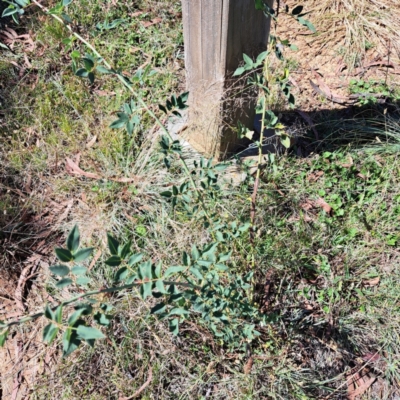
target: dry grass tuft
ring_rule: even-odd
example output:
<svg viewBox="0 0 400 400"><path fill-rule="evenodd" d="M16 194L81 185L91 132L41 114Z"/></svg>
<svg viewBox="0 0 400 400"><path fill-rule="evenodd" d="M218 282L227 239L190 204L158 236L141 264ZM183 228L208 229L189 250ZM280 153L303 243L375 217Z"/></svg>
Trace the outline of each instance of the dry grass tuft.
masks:
<svg viewBox="0 0 400 400"><path fill-rule="evenodd" d="M319 34L319 41L327 43L336 43L340 41L343 47L343 56L347 59L353 61L353 65L358 64L364 57L368 49L375 47L382 56L394 55L395 57L400 58L400 8L397 2L392 0L326 0L322 1L311 1L307 2L307 11L311 11L310 19L315 23Z"/></svg>

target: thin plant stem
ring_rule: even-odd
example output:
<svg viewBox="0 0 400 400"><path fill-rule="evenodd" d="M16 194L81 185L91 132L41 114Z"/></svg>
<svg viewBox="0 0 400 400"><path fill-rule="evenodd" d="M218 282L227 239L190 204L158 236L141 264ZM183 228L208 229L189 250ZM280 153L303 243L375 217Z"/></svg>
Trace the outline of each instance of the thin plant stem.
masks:
<svg viewBox="0 0 400 400"><path fill-rule="evenodd" d="M251 207L250 218L252 227L251 228L250 235L252 244L254 244L254 226L256 213L256 209L257 195L260 181L261 169L263 151L263 147L265 124L266 102L265 94L263 96L262 119L261 126L261 130L259 143L257 167L256 177L254 185L253 192L251 198Z"/></svg>
<svg viewBox="0 0 400 400"><path fill-rule="evenodd" d="M92 291L86 292L65 301L61 302L56 306L52 307L52 311L54 311L60 306L66 306L76 302L84 298L101 294L118 292L124 290L131 289L135 287L141 286L144 282L135 282L127 285L113 287ZM25 316L15 321L12 321L5 324L0 328L7 329L12 326L32 321L37 319L43 316L44 312L37 313ZM185 287L196 288L200 288L188 283L167 281L162 281L166 285L175 285Z"/></svg>

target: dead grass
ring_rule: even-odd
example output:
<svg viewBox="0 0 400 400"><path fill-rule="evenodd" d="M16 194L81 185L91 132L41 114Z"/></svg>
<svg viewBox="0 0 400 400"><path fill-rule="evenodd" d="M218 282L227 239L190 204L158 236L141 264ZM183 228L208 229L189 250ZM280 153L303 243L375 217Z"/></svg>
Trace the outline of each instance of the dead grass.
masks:
<svg viewBox="0 0 400 400"><path fill-rule="evenodd" d="M384 57L400 59L400 11L396 2L391 0L378 1L374 0L335 0L333 1L307 2L307 10L311 11L310 18L315 20L318 32L317 42L334 44L340 41L343 56L350 61L352 66L359 66L369 49L374 48Z"/></svg>

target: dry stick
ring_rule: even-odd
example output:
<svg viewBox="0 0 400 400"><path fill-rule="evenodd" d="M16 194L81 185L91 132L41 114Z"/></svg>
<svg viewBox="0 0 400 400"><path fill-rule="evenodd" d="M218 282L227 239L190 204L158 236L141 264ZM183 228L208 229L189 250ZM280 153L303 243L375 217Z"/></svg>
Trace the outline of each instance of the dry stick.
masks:
<svg viewBox="0 0 400 400"><path fill-rule="evenodd" d="M152 367L150 366L148 377L148 378L144 384L131 396L127 397L119 397L119 400L129 400L133 399L141 394L151 382L153 376Z"/></svg>
<svg viewBox="0 0 400 400"><path fill-rule="evenodd" d="M57 15L49 13L49 10L38 2L37 0L32 0L32 2L38 6L42 10L64 25L71 33L75 37L81 42L87 46L97 57L101 58L104 64L109 70L113 70L112 66L108 63L102 55L86 40L81 36L74 31L70 25ZM161 121L147 105L139 95L126 80L122 75L115 73L117 77L121 82L135 97L140 104L146 111L155 121L160 127L164 134L166 134L171 141L175 141L172 137ZM179 159L186 174L202 205L203 210L208 220L211 220L204 202L200 192L196 185L188 167L184 159L179 155Z"/></svg>
<svg viewBox="0 0 400 400"><path fill-rule="evenodd" d="M28 275L33 265L29 265L23 269L19 279L17 287L15 291L15 295L14 298L18 308L23 312L25 312L26 308L25 304L24 303L23 294L26 282L29 280Z"/></svg>

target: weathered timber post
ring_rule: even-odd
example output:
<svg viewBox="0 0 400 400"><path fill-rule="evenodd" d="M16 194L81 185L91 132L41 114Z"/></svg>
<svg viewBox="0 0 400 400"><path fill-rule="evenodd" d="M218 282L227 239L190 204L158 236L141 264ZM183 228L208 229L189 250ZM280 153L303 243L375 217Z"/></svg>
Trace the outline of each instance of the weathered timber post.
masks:
<svg viewBox="0 0 400 400"><path fill-rule="evenodd" d="M243 60L243 53L254 57L267 48L270 25L270 20L266 18L262 11L256 10L254 0L182 0L184 32L187 87L190 93L189 100L187 139L194 148L207 155L222 158L236 149L239 143L237 136L233 131L238 121L251 128L253 123L256 94L240 90L240 82L232 76L234 72ZM269 0L270 7L274 0Z"/></svg>

